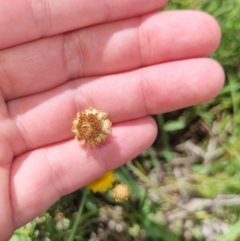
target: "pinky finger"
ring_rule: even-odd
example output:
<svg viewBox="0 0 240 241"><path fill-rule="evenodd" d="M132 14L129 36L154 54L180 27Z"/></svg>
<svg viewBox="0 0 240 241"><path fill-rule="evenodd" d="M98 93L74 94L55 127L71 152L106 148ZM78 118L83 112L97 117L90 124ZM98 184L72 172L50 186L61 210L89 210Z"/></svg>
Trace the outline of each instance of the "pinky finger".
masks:
<svg viewBox="0 0 240 241"><path fill-rule="evenodd" d="M38 215L50 206L62 196L74 191L100 176L108 170L114 169L130 160L136 156L149 146L155 140L157 129L155 124L151 117L145 117L140 119L121 123L113 126L113 130L106 143L96 148L88 148L80 147L76 140L71 140L26 153L16 158L13 164L13 169L11 173L11 188L12 196L13 213L16 228L23 225Z"/></svg>

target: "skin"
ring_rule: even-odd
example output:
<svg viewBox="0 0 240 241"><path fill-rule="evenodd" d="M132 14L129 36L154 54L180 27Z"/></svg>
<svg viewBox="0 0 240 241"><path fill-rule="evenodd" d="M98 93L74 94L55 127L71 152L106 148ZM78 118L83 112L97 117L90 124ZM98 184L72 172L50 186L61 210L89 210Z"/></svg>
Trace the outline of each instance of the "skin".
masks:
<svg viewBox="0 0 240 241"><path fill-rule="evenodd" d="M223 86L224 74L220 64L206 57L216 50L220 41L220 30L216 21L210 16L202 12L186 11L172 11L156 12L166 4L166 0L140 0L121 0L111 1L107 0L91 1L77 0L16 1L1 1L0 3L0 132L0 218L1 240L9 240L15 229L27 223L49 207L62 196L72 192L100 176L107 171L118 167L134 157L151 145L157 135L157 126L149 115L171 111L206 101L216 96ZM71 123L77 112L89 107L105 110L113 124L113 130L106 143L93 149L81 148L70 131Z"/></svg>

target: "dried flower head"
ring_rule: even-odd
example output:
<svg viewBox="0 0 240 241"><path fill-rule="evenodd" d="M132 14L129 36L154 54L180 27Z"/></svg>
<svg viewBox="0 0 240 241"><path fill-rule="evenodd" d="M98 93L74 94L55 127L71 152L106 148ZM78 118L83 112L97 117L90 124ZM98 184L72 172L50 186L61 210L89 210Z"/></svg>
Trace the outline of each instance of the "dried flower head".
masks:
<svg viewBox="0 0 240 241"><path fill-rule="evenodd" d="M120 202L127 201L131 193L129 188L128 185L122 183L117 185L116 185L113 190L112 193L113 191L113 196L115 199L115 200Z"/></svg>
<svg viewBox="0 0 240 241"><path fill-rule="evenodd" d="M78 112L76 117L75 117L73 121L71 130L75 135L75 137L80 143L82 145L86 144L90 147L94 147L103 142L107 140L107 136L111 131L112 122L108 119L107 118L107 113L103 111L92 108L89 108L81 112Z"/></svg>
<svg viewBox="0 0 240 241"><path fill-rule="evenodd" d="M113 184L115 181L115 172L113 171L109 171L107 172L99 178L88 184L86 187L90 189L94 192L104 192L111 188Z"/></svg>

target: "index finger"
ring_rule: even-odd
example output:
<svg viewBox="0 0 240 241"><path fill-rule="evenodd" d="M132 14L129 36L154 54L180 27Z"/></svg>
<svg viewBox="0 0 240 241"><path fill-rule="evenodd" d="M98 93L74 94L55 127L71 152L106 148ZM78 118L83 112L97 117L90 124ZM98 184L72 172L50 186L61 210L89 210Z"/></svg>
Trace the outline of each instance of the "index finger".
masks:
<svg viewBox="0 0 240 241"><path fill-rule="evenodd" d="M10 1L4 0L0 2L0 49L41 38L80 28L99 23L108 22L140 15L154 11L164 5L168 0L140 0L128 0L115 1L101 0L96 1L74 0L64 0L60 1L56 0L28 0L22 1L14 0Z"/></svg>

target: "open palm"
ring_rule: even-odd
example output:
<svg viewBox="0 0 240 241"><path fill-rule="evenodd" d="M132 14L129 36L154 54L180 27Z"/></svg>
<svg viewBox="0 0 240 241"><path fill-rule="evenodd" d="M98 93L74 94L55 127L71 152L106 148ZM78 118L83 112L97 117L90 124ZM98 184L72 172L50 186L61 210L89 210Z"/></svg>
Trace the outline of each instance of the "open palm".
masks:
<svg viewBox="0 0 240 241"><path fill-rule="evenodd" d="M204 13L191 11L177 11L155 12L165 4L167 0L88 1L80 0L12 1L2 0L0 5L0 138L0 227L2 240L8 240L15 229L29 221L46 209L61 197L83 186L108 170L116 168L137 155L153 142L157 132L156 125L149 115L166 112L203 102L215 96L223 85L224 77L222 69L215 61L205 58L217 48L220 40L220 30L215 20ZM71 123L77 112L89 107L105 110L113 124L113 130L107 142L95 148L81 148L71 132Z"/></svg>

